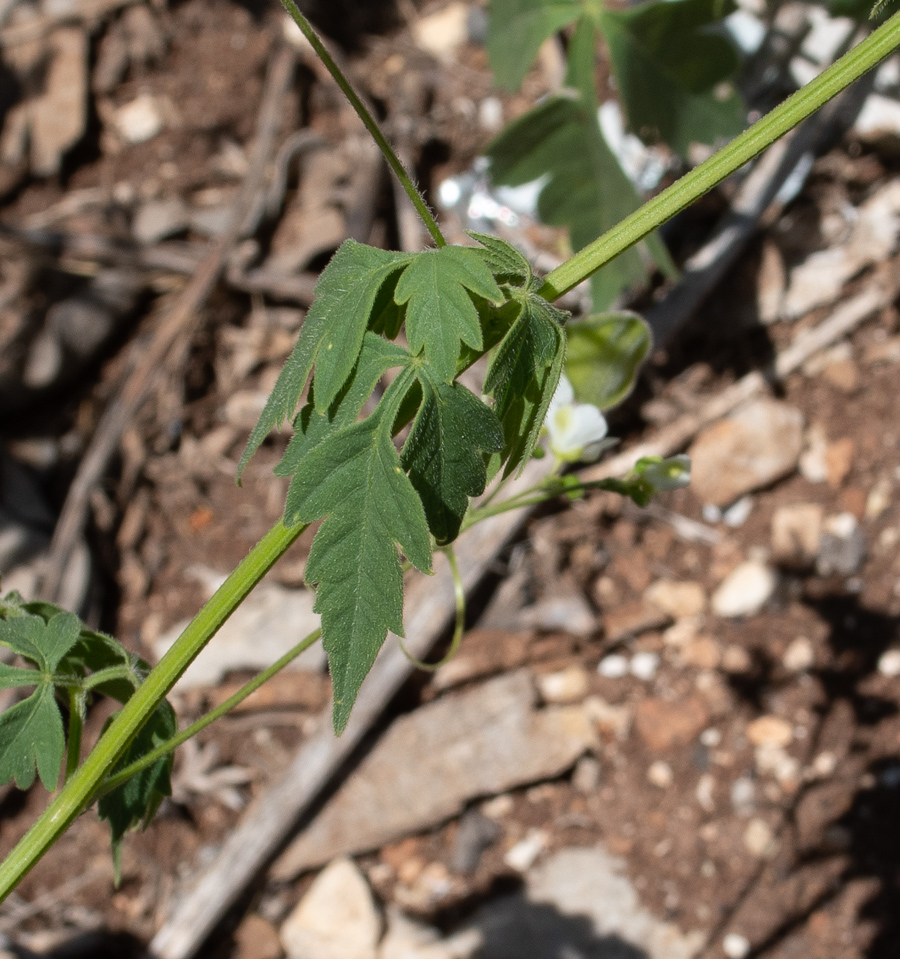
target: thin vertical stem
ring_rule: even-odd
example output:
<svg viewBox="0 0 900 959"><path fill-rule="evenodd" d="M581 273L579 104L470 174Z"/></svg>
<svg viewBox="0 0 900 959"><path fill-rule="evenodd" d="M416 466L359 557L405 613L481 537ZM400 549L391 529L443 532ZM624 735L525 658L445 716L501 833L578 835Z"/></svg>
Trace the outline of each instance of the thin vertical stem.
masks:
<svg viewBox="0 0 900 959"><path fill-rule="evenodd" d="M380 149L386 161L406 192L438 248L445 246L446 241L434 217L412 179L388 141L371 112L360 97L299 8L293 0L281 0L283 7L292 18L332 76Z"/></svg>

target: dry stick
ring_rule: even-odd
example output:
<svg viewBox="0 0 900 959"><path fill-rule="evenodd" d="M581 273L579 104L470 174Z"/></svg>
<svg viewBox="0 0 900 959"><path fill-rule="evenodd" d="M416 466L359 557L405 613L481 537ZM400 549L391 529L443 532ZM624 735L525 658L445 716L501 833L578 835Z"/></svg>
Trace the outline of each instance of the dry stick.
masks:
<svg viewBox="0 0 900 959"><path fill-rule="evenodd" d="M224 914L284 844L300 818L319 797L415 669L394 638L389 638L361 689L347 728L338 739L332 731L330 705L319 715L317 732L301 747L280 781L250 807L237 828L230 834L217 858L205 868L194 887L180 898L174 911L151 943L150 954L158 959L188 959L196 954ZM416 658L426 657L455 616L454 583L447 562L442 560L433 577L415 576L409 579L405 606L406 648ZM464 588L470 593L490 570L498 554L527 520L527 511L513 511L472 527L455 545ZM532 461L510 491L523 491L547 476L552 466L548 459Z"/></svg>
<svg viewBox="0 0 900 959"><path fill-rule="evenodd" d="M221 919L276 854L301 819L329 785L414 669L396 641L389 640L363 685L346 731L337 739L330 729L330 705L318 717L318 730L298 751L282 779L252 805L221 851L184 896L151 943L150 954L155 959L191 959ZM586 481L625 475L642 455L670 455L683 448L700 429L735 409L740 404L800 367L809 357L843 337L874 312L888 304L895 293L888 283L873 282L871 287L836 310L832 316L812 331L801 333L766 373L750 373L695 413L680 418L653 438L581 474ZM417 658L426 657L453 619L455 607L453 583L448 567L442 563L434 577L410 577L406 605L407 650ZM493 567L498 555L526 522L532 510L526 508L495 516L471 528L457 543L456 552L466 592L470 593ZM510 485L509 496L528 488L547 476L552 466L548 459L531 461L520 479Z"/></svg>
<svg viewBox="0 0 900 959"><path fill-rule="evenodd" d="M891 277L889 267L863 291L837 308L831 316L813 329L800 333L786 350L777 356L773 364L764 370L749 373L702 406L698 411L682 415L652 438L631 448L612 458L579 473L580 478L587 482L628 474L639 458L649 456L670 456L682 449L703 428L729 414L770 385L782 381L814 355L844 337L875 312L889 305L896 295L897 278Z"/></svg>
<svg viewBox="0 0 900 959"><path fill-rule="evenodd" d="M780 211L779 193L792 177L804 179L819 151L830 143L835 135L849 129L871 90L874 74L854 85L770 148L757 162L738 190L729 210L718 224L709 240L686 262L680 282L665 299L645 315L652 329L656 348L665 346L682 325L692 316L734 263L754 234L764 214L768 221Z"/></svg>
<svg viewBox="0 0 900 959"><path fill-rule="evenodd" d="M282 103L293 77L296 53L288 44L282 44L272 57L266 79L254 150L246 178L232 210L231 222L223 235L213 243L192 277L154 333L150 342L114 398L108 405L73 480L52 540L46 573L41 588L42 598L52 601L58 597L64 573L84 528L91 490L106 469L117 448L123 433L151 391L183 336L198 322L200 311L224 269L229 251L240 238L257 195L264 184L267 164L280 123Z"/></svg>

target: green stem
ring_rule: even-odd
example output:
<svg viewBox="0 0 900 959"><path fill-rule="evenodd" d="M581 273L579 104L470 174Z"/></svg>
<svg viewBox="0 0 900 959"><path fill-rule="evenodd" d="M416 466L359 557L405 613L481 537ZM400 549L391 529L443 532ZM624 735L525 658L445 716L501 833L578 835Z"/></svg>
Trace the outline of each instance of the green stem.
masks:
<svg viewBox="0 0 900 959"><path fill-rule="evenodd" d="M77 771L29 831L0 865L0 901L5 898L89 802L96 790L149 717L191 663L231 614L277 560L307 528L302 524L287 529L280 520L251 551L202 609L126 704Z"/></svg>
<svg viewBox="0 0 900 959"><path fill-rule="evenodd" d="M454 633L450 646L445 656L435 663L429 664L413 656L406 648L402 639L398 637L399 645L409 661L418 668L430 672L435 672L451 660L457 654L465 629L466 601L464 585L459 570L456 555L451 545L442 549L448 560L453 578L456 610L456 619Z"/></svg>
<svg viewBox="0 0 900 959"><path fill-rule="evenodd" d="M152 765L233 709L291 662L321 637L321 628L317 628L269 667L261 672L225 701L176 735L106 780L96 792L93 799L99 798L121 785L133 776Z"/></svg>
<svg viewBox="0 0 900 959"><path fill-rule="evenodd" d="M442 247L446 245L446 241L435 219L415 184L378 125L375 119L301 11L293 0L281 0L283 6L297 25L352 106L381 151L386 161L406 192L437 246Z"/></svg>
<svg viewBox="0 0 900 959"><path fill-rule="evenodd" d="M65 775L65 782L68 783L78 766L80 758L83 723L83 694L75 688L70 688L68 692L69 704L69 715L67 753Z"/></svg>
<svg viewBox="0 0 900 959"><path fill-rule="evenodd" d="M842 58L707 160L604 234L549 274L538 293L546 299L553 301L568 292L616 257L641 240L737 170L814 112L893 51L900 42L900 13L897 13Z"/></svg>

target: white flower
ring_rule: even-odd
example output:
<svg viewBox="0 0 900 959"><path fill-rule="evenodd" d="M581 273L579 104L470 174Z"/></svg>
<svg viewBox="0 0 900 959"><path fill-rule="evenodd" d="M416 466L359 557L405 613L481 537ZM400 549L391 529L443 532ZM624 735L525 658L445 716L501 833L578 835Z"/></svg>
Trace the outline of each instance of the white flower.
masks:
<svg viewBox="0 0 900 959"><path fill-rule="evenodd" d="M603 450L614 444L615 440L606 438L608 429L606 421L599 408L591 404L576 403L573 388L566 376L562 375L555 393L549 405L544 424L549 435L549 449L559 460L568 462L589 461L597 458Z"/></svg>
<svg viewBox="0 0 900 959"><path fill-rule="evenodd" d="M644 459L638 463L636 470L639 474L642 481L655 493L683 488L690 483L691 475L691 461L689 455L681 454L665 459L656 457Z"/></svg>

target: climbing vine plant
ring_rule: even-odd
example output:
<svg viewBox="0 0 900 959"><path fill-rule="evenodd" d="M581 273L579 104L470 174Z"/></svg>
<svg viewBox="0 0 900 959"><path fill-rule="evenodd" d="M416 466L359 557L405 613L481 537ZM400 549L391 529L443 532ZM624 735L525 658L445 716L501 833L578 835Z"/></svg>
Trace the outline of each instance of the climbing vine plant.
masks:
<svg viewBox="0 0 900 959"><path fill-rule="evenodd" d="M168 792L173 749L239 702L322 635L333 681L333 721L337 734L346 727L357 693L389 631L403 636L403 562L430 573L435 549L450 550L460 530L493 514L557 495L582 493L586 485L557 469L530 491L479 506L471 503L488 485L518 474L534 453L545 422L558 466L605 445L601 414L575 402L571 383L562 377L569 345L571 379L600 406L624 397L649 344L641 320L629 314L613 314L573 326L553 301L653 234L659 225L721 181L885 57L900 42L900 15L895 15L831 68L678 182L623 219L546 277L538 277L518 249L490 235L470 234L471 245L448 246L435 220L372 118L292 0L282 2L355 107L419 211L436 245L419 253L395 253L347 240L323 271L301 335L247 444L240 471L272 430L289 422L294 432L275 473L291 478L283 518L260 541L152 670L112 638L91 630L70 612L11 594L0 602L0 640L24 665L0 665L0 688L25 687L30 695L0 715L0 779L28 789L38 775L49 791L64 777L64 786L0 867L0 897L8 894L79 813L94 803L110 827L116 855L127 830L147 823ZM321 627L210 714L180 732L165 696L220 626L310 523L320 520L305 574L315 592ZM691 33L689 10L702 28L708 0L672 0L654 13L609 11L595 0L505 0L505 10L536 11L538 27L523 26L531 45L574 19L578 69L585 71L598 28L611 46L625 44L625 62L641 65L633 37L652 37L659 23ZM668 461L641 460L628 478L597 483L645 504L655 491L684 484L689 464L679 456ZM81 761L81 727L90 698L102 693L122 704L92 751ZM460 383L460 373L486 355L487 371L481 396ZM701 85L676 94L692 111L710 103ZM664 137L663 118L639 97L650 118ZM518 79L501 51L499 68L508 81ZM708 68L703 83L721 71ZM378 389L389 371L390 386Z"/></svg>

